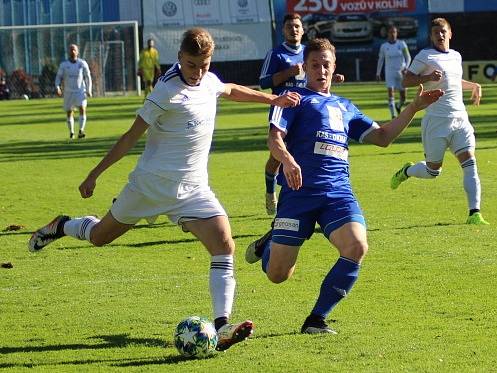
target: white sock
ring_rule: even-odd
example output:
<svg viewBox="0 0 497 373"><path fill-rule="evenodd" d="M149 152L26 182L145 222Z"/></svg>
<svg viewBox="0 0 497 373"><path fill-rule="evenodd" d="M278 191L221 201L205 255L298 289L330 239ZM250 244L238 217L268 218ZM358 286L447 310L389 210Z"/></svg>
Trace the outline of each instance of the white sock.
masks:
<svg viewBox="0 0 497 373"><path fill-rule="evenodd" d="M469 208L470 210L477 209L479 210L480 208L481 188L479 176L477 170L476 159L472 157L461 163L461 165L463 172L463 183L464 187L467 197Z"/></svg>
<svg viewBox="0 0 497 373"><path fill-rule="evenodd" d="M221 317L227 317L231 314L234 297L236 282L234 278L233 263L233 255L217 255L211 257L209 284L214 314L214 319Z"/></svg>
<svg viewBox="0 0 497 373"><path fill-rule="evenodd" d="M440 175L441 171L441 169L435 170L431 169L427 166L425 161L421 161L409 167L406 172L409 177L413 177L427 179L432 179Z"/></svg>
<svg viewBox="0 0 497 373"><path fill-rule="evenodd" d="M79 123L80 131L83 132L84 132L84 131L86 124L86 115L80 115L79 118Z"/></svg>
<svg viewBox="0 0 497 373"><path fill-rule="evenodd" d="M74 119L75 118L71 117L67 119L67 126L71 134L75 133L74 132Z"/></svg>
<svg viewBox="0 0 497 373"><path fill-rule="evenodd" d="M76 238L80 240L86 240L90 242L90 233L92 228L101 220L93 216L86 216L84 217L71 219L65 223L63 229L65 234L72 237Z"/></svg>
<svg viewBox="0 0 497 373"><path fill-rule="evenodd" d="M389 98L388 106L392 117L395 117L396 115L395 102L394 98Z"/></svg>

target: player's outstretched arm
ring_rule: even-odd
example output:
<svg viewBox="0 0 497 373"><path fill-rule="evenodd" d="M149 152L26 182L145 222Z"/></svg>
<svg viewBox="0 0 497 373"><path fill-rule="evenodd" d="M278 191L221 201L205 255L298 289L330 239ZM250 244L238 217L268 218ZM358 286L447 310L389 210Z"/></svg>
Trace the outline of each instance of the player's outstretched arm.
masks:
<svg viewBox="0 0 497 373"><path fill-rule="evenodd" d="M405 87L410 87L419 86L419 85L429 81L440 81L443 75L443 73L439 70L435 70L429 74L423 75L417 75L408 70L407 70L403 77L402 84Z"/></svg>
<svg viewBox="0 0 497 373"><path fill-rule="evenodd" d="M471 101L472 99L474 105L479 106L482 95L482 92L481 85L475 82L467 81L463 79L462 82L462 89L465 90L471 90Z"/></svg>
<svg viewBox="0 0 497 373"><path fill-rule="evenodd" d="M391 144L410 123L417 112L424 109L439 99L443 95L443 91L439 90L440 89L434 90L424 91L422 85L419 85L415 99L395 118L391 121L373 130L364 138L364 142L374 144L382 147L386 147Z"/></svg>
<svg viewBox="0 0 497 373"><path fill-rule="evenodd" d="M88 175L79 187L80 193L83 198L91 197L96 186L96 180L104 171L118 161L132 149L138 140L147 129L149 125L139 116L137 116L134 122L128 131L122 135L120 139L118 140L104 157Z"/></svg>
<svg viewBox="0 0 497 373"><path fill-rule="evenodd" d="M254 90L250 88L232 83L227 83L225 86L225 91L222 96L230 100L241 102L254 102L263 103L276 106L285 107L292 107L298 105L300 102L300 95L295 92L287 92L280 96L259 91Z"/></svg>
<svg viewBox="0 0 497 373"><path fill-rule="evenodd" d="M301 169L287 149L283 139L284 139L285 133L279 129L271 125L271 128L268 139L268 146L273 157L282 163L283 173L289 187L294 190L298 190L302 185L302 178Z"/></svg>

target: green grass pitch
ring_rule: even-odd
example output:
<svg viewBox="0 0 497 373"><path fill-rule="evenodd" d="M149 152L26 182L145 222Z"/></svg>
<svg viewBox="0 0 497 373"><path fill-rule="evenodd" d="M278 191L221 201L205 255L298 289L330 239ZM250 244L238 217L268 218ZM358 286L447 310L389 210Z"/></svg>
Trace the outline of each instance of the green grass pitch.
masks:
<svg viewBox="0 0 497 373"><path fill-rule="evenodd" d="M137 97L94 98L89 100L87 139L69 141L60 99L0 102L0 263L12 262L13 268L0 268L0 370L48 372L102 371L221 372L480 372L497 370L497 85L485 85L481 107L467 106L477 134L477 158L482 187L482 214L492 225L485 227L464 225L467 209L460 168L452 155L447 153L442 175L436 180L409 180L394 192L389 189L390 176L404 163L424 158L420 138L420 113L401 137L387 149L352 143L350 153L352 183L367 219L370 250L365 259L360 277L350 295L330 314L329 323L340 332L337 336L299 335L300 326L314 304L322 279L337 258L337 253L321 234L315 234L302 248L294 277L280 285L271 284L257 265L248 265L243 258L245 246L265 232L272 220L264 213L264 166L268 153L265 142L267 110L266 106L221 101L209 167L211 186L228 211L237 248L236 265L237 293L232 321L252 318L257 327L253 338L207 360L181 359L171 342L175 325L186 315L212 316L208 288L208 254L198 241L161 217L153 227L142 224L104 248L95 248L85 241L63 238L36 254L29 253L26 244L32 232L61 212L74 216L93 214L103 215L126 181L143 147L143 141L126 157L103 174L91 199L81 200L77 187L89 171L131 123L142 99ZM351 99L361 110L381 123L389 119L385 87L381 84L343 84L335 92ZM3 230L13 224L22 225L20 230Z"/></svg>

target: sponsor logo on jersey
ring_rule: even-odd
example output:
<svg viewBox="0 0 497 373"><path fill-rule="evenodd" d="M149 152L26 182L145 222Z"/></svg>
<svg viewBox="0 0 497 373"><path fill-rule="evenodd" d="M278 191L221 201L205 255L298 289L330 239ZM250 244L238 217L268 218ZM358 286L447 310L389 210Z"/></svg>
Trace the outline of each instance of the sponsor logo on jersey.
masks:
<svg viewBox="0 0 497 373"><path fill-rule="evenodd" d="M274 222L274 228L272 229L277 229L293 231L298 232L299 230L299 220L295 219L283 218L276 218Z"/></svg>
<svg viewBox="0 0 497 373"><path fill-rule="evenodd" d="M342 147L337 145L320 142L316 142L315 144L314 151L315 154L319 154L329 156L343 160L347 160L348 158L348 150Z"/></svg>
<svg viewBox="0 0 497 373"><path fill-rule="evenodd" d="M210 120L198 119L191 119L193 120L189 120L186 124L186 128L187 130L191 130L196 128L200 126L208 125L212 122Z"/></svg>
<svg viewBox="0 0 497 373"><path fill-rule="evenodd" d="M317 131L316 133L316 137L319 138L329 139L337 142L346 143L347 141L347 137L344 135L332 133L324 131Z"/></svg>
<svg viewBox="0 0 497 373"><path fill-rule="evenodd" d="M170 99L170 103L180 103L185 102L189 100L189 98L186 94L182 93L180 93L174 96Z"/></svg>

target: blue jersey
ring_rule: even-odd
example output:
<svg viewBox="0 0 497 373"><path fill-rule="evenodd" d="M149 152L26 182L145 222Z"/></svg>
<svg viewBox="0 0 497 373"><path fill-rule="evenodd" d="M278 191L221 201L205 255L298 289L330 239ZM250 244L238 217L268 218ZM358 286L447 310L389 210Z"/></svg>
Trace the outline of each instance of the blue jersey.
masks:
<svg viewBox="0 0 497 373"><path fill-rule="evenodd" d="M291 90L297 92L302 96L300 105L290 108L271 107L270 124L287 133L284 140L289 151L301 168L303 187L318 188L322 190L333 192L336 196L352 194L349 178L348 143L350 138L360 142L369 132L378 127L377 123L363 114L347 99L331 94L324 94L313 91L307 88L296 88ZM282 190L289 189L282 172L278 176L278 183L282 186Z"/></svg>
<svg viewBox="0 0 497 373"><path fill-rule="evenodd" d="M282 84L276 87L273 86L272 77L275 74L299 63L303 63L304 58L303 57L305 46L301 45L296 49L291 47L284 42L284 43L268 52L264 61L259 80L260 87L264 89L271 88L273 93L278 95L283 91L291 87L305 87L305 74L294 76Z"/></svg>

